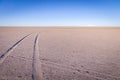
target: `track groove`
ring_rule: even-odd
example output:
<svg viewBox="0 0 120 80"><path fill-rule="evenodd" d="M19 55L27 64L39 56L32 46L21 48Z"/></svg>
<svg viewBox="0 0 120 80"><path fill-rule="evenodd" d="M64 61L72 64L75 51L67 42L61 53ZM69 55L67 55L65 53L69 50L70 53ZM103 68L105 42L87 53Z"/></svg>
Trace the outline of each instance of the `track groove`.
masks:
<svg viewBox="0 0 120 80"><path fill-rule="evenodd" d="M0 56L0 63L1 65L4 61L10 54L17 46L20 42L22 42L24 39L30 35L32 34L29 34L23 37L23 38L18 41L11 47L4 53Z"/></svg>
<svg viewBox="0 0 120 80"><path fill-rule="evenodd" d="M38 38L39 34L37 34L35 38L33 50L33 56L32 69L32 80L43 80L42 77L41 63L39 57L39 53L38 42Z"/></svg>

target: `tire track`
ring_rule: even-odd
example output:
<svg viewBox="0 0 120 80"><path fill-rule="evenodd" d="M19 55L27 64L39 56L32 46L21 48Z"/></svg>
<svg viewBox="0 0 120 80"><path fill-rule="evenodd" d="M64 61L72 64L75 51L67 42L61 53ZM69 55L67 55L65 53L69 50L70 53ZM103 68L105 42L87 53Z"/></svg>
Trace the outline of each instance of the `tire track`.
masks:
<svg viewBox="0 0 120 80"><path fill-rule="evenodd" d="M42 74L41 63L39 57L39 51L38 42L38 38L39 34L37 34L35 38L33 50L33 56L32 69L32 80L44 80L42 78Z"/></svg>
<svg viewBox="0 0 120 80"><path fill-rule="evenodd" d="M1 55L0 56L0 63L1 65L4 61L10 54L17 46L20 42L21 42L27 37L32 34L29 34L23 37L23 38L18 41L11 47L4 53Z"/></svg>

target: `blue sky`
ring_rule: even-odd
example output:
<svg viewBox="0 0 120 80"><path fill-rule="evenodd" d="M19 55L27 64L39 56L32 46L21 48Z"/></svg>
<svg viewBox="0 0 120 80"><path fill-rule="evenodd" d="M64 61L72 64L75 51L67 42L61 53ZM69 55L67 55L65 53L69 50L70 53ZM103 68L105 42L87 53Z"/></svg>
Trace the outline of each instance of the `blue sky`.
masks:
<svg viewBox="0 0 120 80"><path fill-rule="evenodd" d="M91 25L98 26L120 26L120 0L0 0L0 25L3 26L93 26Z"/></svg>

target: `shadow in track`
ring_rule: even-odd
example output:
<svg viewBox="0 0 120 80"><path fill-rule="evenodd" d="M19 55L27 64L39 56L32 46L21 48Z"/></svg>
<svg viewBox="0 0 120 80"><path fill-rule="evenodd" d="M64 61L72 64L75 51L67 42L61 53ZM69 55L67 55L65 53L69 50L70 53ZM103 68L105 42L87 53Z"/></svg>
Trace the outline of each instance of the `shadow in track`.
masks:
<svg viewBox="0 0 120 80"><path fill-rule="evenodd" d="M32 69L32 80L43 80L42 77L42 71L41 66L41 62L39 58L39 51L38 42L38 38L39 34L37 34L35 38L33 50L33 56Z"/></svg>
<svg viewBox="0 0 120 80"><path fill-rule="evenodd" d="M3 61L7 58L6 57L10 55L10 53L14 50L12 49L16 49L14 48L27 37L32 34L29 34L23 37L23 38L18 41L11 47L4 53L1 55L0 56L0 64L4 62Z"/></svg>

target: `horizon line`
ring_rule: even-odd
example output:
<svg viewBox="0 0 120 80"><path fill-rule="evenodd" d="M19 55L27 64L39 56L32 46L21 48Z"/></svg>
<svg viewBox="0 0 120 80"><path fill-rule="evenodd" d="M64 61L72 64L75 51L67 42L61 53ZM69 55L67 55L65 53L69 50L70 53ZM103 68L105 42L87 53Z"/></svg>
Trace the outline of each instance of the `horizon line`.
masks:
<svg viewBox="0 0 120 80"><path fill-rule="evenodd" d="M52 25L48 26L38 26L34 25L36 26L32 25L24 25L26 26L22 25L20 26L16 25L12 25L14 26L11 25L9 26L0 26L1 27L69 27L67 28L71 27L75 28L76 27L80 28L78 27L120 27L120 26L95 26L97 25L93 26L95 25L91 26L93 25L89 26L73 26L75 25L71 26L67 25L69 26L50 26Z"/></svg>

